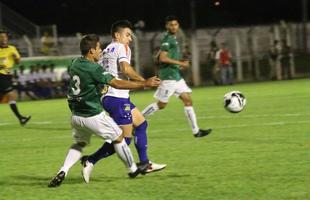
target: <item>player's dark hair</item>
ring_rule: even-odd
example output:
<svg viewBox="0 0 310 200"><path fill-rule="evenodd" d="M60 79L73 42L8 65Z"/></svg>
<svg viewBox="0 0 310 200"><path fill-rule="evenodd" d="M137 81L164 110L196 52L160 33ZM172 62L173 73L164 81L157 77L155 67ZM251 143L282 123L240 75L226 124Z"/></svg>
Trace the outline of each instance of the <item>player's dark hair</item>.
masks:
<svg viewBox="0 0 310 200"><path fill-rule="evenodd" d="M167 23L171 21L178 21L178 18L177 17L173 15L170 15L165 18L165 22Z"/></svg>
<svg viewBox="0 0 310 200"><path fill-rule="evenodd" d="M115 37L115 33L120 32L120 29L127 28L131 29L132 31L133 27L130 21L126 20L120 20L115 22L114 22L111 27L111 34L113 38Z"/></svg>
<svg viewBox="0 0 310 200"><path fill-rule="evenodd" d="M9 33L6 29L2 29L1 27L0 32L0 34L4 33L8 35L9 35Z"/></svg>
<svg viewBox="0 0 310 200"><path fill-rule="evenodd" d="M99 41L99 37L95 34L88 34L84 36L83 36L80 42L80 49L81 53L83 56L87 55L87 54L90 50L92 48L96 49L97 44Z"/></svg>

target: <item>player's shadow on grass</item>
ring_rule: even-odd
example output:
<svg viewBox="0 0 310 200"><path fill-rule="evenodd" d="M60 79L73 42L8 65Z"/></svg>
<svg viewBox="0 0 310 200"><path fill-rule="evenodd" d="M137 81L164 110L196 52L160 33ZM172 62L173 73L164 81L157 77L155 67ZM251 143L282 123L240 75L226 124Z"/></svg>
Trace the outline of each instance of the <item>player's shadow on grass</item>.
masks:
<svg viewBox="0 0 310 200"><path fill-rule="evenodd" d="M138 179L142 180L144 179L163 180L167 180L182 179L187 177L191 177L193 175L187 174L169 174L157 172L155 172L153 173L144 175L140 175L134 179ZM125 176L96 176L98 177L93 177L91 178L91 182L99 182L97 183L104 182L112 182L122 180L128 180L130 181L131 179Z"/></svg>
<svg viewBox="0 0 310 200"><path fill-rule="evenodd" d="M32 186L38 186L47 187L48 183L49 183L53 176L49 177L43 176L39 176L23 175L20 175L16 176L11 176L10 179L9 183L6 182L5 184L13 185L18 186L23 186L27 185ZM64 181L66 185L67 184L83 184L84 182L82 178L80 177L70 177ZM1 181L0 184L1 186Z"/></svg>
<svg viewBox="0 0 310 200"><path fill-rule="evenodd" d="M6 184L4 185L25 186L32 186L47 187L48 184L53 177L55 175L51 175L50 177L46 176L30 175L17 175L13 176L10 176L7 182L4 182L0 181L0 186ZM147 179L160 180L174 180L181 179L193 176L194 175L188 174L167 173L159 172L153 172L155 173L148 174L144 176L145 175L139 175L139 176L135 178L138 179L142 180L146 178ZM121 180L130 180L131 179L124 175L125 176L101 176L93 177L91 178L91 182L98 182L98 183L102 182L111 183L117 181L117 182ZM83 178L79 176L69 176L71 177L68 177L64 180L64 184L74 185L77 184L85 184Z"/></svg>

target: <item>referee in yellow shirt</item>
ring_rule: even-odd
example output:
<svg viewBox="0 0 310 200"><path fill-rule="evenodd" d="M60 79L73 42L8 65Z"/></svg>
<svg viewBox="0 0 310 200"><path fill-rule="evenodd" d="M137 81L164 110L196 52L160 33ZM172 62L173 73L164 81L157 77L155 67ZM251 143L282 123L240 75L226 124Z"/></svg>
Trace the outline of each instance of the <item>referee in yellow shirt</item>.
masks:
<svg viewBox="0 0 310 200"><path fill-rule="evenodd" d="M14 65L16 63L18 64L20 60L20 56L18 52L14 46L10 45L8 45L8 32L4 30L0 30L0 100L3 96L7 95L9 100L9 104L11 109L19 120L21 125L24 125L30 120L31 116L22 116L19 112L16 103L17 95L13 87L11 69Z"/></svg>

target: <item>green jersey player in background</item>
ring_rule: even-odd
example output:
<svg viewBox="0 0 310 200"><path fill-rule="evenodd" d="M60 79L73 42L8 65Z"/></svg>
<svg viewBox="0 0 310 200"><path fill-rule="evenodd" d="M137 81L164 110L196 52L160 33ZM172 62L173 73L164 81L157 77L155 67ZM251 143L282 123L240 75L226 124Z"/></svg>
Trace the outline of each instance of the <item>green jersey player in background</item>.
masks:
<svg viewBox="0 0 310 200"><path fill-rule="evenodd" d="M107 84L120 89L135 89L147 87L155 87L159 85L160 81L157 77L153 77L144 81L132 81L118 80L113 76L107 72L97 63L99 59L102 50L101 50L98 35L91 34L83 37L80 43L80 48L82 57L73 60L69 68L70 81L69 82L68 101L69 107L72 113L71 122L73 137L75 142L70 148L68 152L63 165L55 177L49 182L48 187L56 187L60 185L67 175L69 170L81 157L83 148L90 143L91 134L95 134L104 139L112 141L115 150L119 157L125 164L129 170L128 177L135 178L139 173L143 173L148 169L148 164L137 167L134 161L132 154L123 137L122 131L114 121L102 111L100 99L101 94L99 86Z"/></svg>
<svg viewBox="0 0 310 200"><path fill-rule="evenodd" d="M175 95L181 99L184 105L185 114L191 126L194 137L203 137L209 134L213 129L204 130L200 129L197 123L196 115L193 107L193 103L191 97L191 93L192 91L181 76L180 71L189 67L189 60L181 60L180 46L179 45L176 37L179 30L179 24L178 19L174 16L168 16L166 19L166 27L167 31L162 40L161 43L159 55L160 68L159 69L159 78L162 80L160 85L155 92L154 96L158 101L147 106L142 112L144 116L148 116L152 114L158 110L165 108L169 100L170 96Z"/></svg>

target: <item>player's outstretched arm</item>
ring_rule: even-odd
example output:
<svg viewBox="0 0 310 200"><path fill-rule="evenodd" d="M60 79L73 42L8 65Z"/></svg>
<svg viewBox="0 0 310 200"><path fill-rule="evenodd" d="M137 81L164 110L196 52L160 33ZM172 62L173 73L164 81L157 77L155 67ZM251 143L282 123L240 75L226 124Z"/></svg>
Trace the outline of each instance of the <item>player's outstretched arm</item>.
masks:
<svg viewBox="0 0 310 200"><path fill-rule="evenodd" d="M110 81L109 84L110 85L115 88L120 89L138 89L150 87L155 87L159 86L160 82L160 79L155 76L143 81L133 81L119 80L115 79L115 78Z"/></svg>
<svg viewBox="0 0 310 200"><path fill-rule="evenodd" d="M145 79L136 72L132 66L128 63L124 61L122 62L120 62L120 68L121 72L127 75L131 80L136 81L144 81Z"/></svg>
<svg viewBox="0 0 310 200"><path fill-rule="evenodd" d="M178 65L182 68L186 68L189 67L189 62L188 60L182 61L176 60L169 57L168 56L168 52L166 51L161 51L159 55L159 61L163 63L172 64Z"/></svg>
<svg viewBox="0 0 310 200"><path fill-rule="evenodd" d="M15 64L19 64L20 62L20 58L17 54L13 54L12 56L14 60Z"/></svg>

